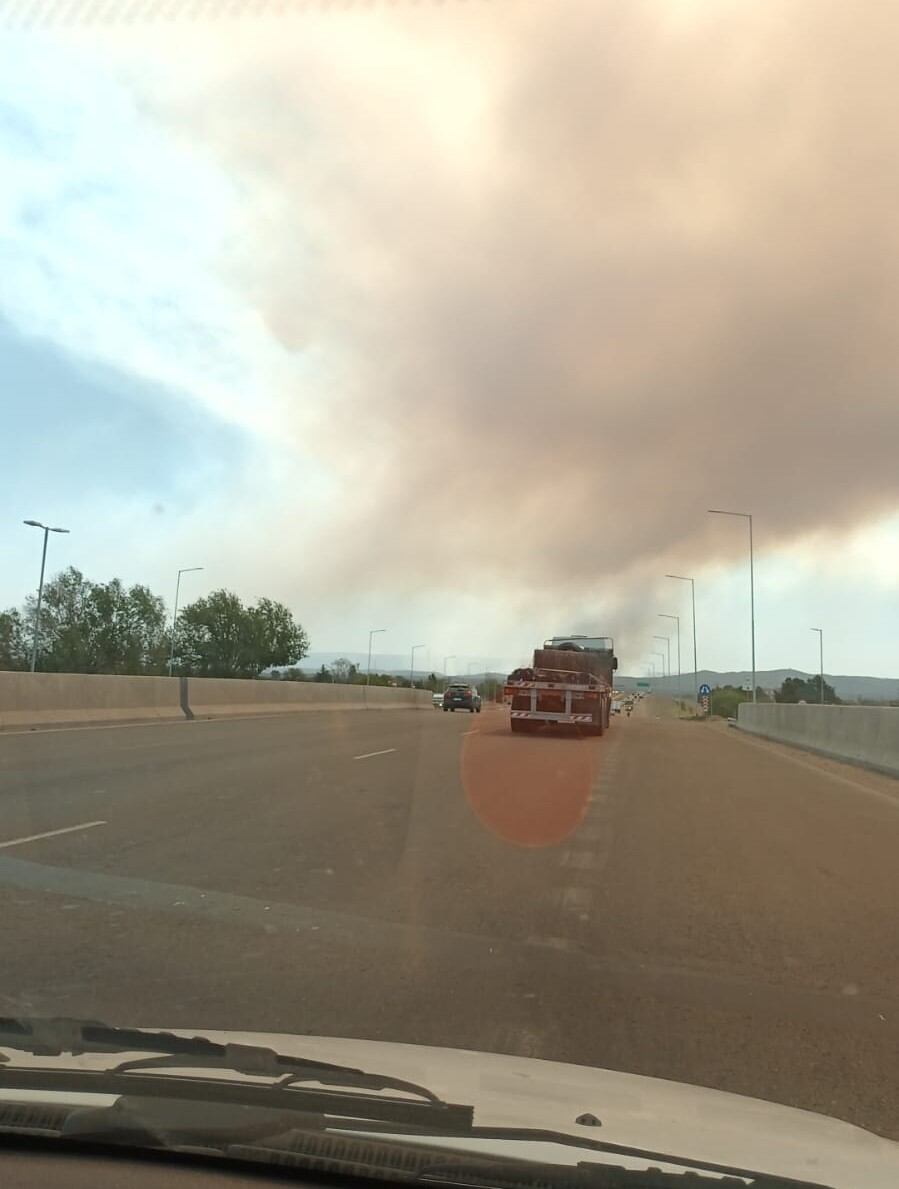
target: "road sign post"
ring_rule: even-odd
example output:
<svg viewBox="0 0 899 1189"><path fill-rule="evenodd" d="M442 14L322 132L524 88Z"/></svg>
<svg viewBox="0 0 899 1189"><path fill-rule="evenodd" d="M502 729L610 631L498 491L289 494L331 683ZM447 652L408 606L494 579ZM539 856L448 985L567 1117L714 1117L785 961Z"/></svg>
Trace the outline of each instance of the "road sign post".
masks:
<svg viewBox="0 0 899 1189"><path fill-rule="evenodd" d="M706 682L700 685L698 693L698 701L704 715L708 717L710 713L710 706L711 688Z"/></svg>

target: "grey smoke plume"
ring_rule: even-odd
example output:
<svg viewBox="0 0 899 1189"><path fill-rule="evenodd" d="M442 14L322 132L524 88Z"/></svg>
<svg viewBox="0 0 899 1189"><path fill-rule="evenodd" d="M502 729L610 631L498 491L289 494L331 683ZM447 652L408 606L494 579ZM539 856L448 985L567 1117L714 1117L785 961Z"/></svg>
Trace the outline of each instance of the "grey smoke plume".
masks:
<svg viewBox="0 0 899 1189"><path fill-rule="evenodd" d="M706 516L709 506L753 510L769 545L822 529L840 532L899 505L899 364L894 320L899 298L899 157L895 145L899 10L892 5L770 0L714 6L617 0L556 0L407 12L385 8L289 27L235 53L233 71L222 68L189 111L193 135L247 186L247 227L231 268L274 334L304 362L306 379L284 397L296 442L336 469L340 492L317 556L336 577L363 570L373 582L438 586L451 570L546 591L563 585L575 598L605 582L743 553L743 534Z"/></svg>

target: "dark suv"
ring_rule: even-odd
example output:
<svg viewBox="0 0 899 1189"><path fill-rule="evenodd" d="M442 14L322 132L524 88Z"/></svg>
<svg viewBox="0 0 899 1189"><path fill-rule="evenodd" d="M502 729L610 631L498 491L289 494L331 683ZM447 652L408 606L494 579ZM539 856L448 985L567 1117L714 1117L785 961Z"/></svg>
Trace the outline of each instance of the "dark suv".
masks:
<svg viewBox="0 0 899 1189"><path fill-rule="evenodd" d="M443 697L443 712L464 709L474 713L481 713L481 696L475 688L467 684L453 684L447 687Z"/></svg>

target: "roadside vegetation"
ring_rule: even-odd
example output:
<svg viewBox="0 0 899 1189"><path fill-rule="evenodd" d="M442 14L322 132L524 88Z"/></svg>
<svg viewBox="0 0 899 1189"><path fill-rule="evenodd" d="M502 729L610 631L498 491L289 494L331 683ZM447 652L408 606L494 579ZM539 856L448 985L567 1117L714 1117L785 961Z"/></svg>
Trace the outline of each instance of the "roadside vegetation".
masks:
<svg viewBox="0 0 899 1189"><path fill-rule="evenodd" d="M107 582L92 582L73 566L45 582L41 607L37 670L48 672L167 675L171 657L173 673L215 677L255 677L274 665L294 665L309 652L309 637L286 606L267 597L247 605L235 594L222 588L188 604L179 611L172 653L172 626L163 598L141 584L128 587L117 577ZM0 611L0 670L29 670L37 615L37 594L29 596L22 607Z"/></svg>

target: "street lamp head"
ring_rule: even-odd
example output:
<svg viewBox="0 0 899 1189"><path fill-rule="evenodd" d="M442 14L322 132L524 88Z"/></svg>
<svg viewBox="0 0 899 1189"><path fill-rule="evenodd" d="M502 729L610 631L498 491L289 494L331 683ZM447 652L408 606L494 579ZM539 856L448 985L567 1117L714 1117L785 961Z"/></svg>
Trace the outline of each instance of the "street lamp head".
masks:
<svg viewBox="0 0 899 1189"><path fill-rule="evenodd" d="M36 520L31 519L27 519L22 522L26 525L40 528L47 532L68 534L70 530L60 527L54 527L48 526Z"/></svg>

